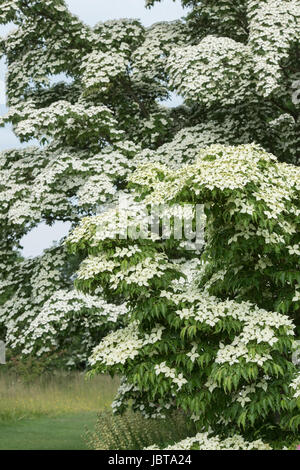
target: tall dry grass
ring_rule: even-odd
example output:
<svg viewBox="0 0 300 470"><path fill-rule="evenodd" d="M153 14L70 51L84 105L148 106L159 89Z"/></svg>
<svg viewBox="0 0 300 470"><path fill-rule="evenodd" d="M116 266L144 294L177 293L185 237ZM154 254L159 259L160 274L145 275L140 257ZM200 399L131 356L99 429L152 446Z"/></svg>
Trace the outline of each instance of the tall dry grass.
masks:
<svg viewBox="0 0 300 470"><path fill-rule="evenodd" d="M123 416L115 415L109 410L99 412L96 424L95 429L86 433L85 439L88 447L94 450L141 450L154 444L162 448L180 441L186 437L195 435L197 431L196 425L181 411L174 412L165 419L146 419L139 413L128 410Z"/></svg>
<svg viewBox="0 0 300 470"><path fill-rule="evenodd" d="M0 421L7 421L46 416L76 413L90 411L98 412L109 406L113 400L118 387L118 380L105 376L97 376L91 379L87 379L84 373L77 372L67 373L59 373L47 378L40 377L30 384L25 384L13 374L7 373L0 373Z"/></svg>

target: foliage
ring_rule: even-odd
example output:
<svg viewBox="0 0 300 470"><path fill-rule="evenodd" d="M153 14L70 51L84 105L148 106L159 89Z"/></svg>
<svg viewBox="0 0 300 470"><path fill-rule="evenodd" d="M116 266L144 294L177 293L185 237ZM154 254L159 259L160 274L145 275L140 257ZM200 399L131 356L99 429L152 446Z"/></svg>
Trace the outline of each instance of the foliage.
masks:
<svg viewBox="0 0 300 470"><path fill-rule="evenodd" d="M52 354L45 354L39 358L31 355L27 356L14 356L10 350L6 350L6 364L1 366L1 373L6 373L11 374L18 380L22 381L22 383L27 384L35 383L37 379L43 377L43 379L51 377L58 370L59 364L62 369L65 365L63 357L64 355L64 351Z"/></svg>

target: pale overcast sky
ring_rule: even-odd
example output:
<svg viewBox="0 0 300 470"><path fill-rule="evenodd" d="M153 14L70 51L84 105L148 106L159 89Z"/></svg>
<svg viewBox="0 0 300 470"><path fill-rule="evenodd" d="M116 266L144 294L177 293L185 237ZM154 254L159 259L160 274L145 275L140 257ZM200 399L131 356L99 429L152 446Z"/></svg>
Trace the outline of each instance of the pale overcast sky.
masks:
<svg viewBox="0 0 300 470"><path fill-rule="evenodd" d="M84 21L92 26L99 21L104 21L109 19L128 18L139 18L146 27L158 21L170 21L182 17L185 13L181 6L180 1L164 0L160 3L158 3L150 10L144 8L145 0L65 0L71 12L77 15ZM41 224L23 239L23 256L38 256L44 249L52 245L52 243L68 233L69 225L58 222L53 226L48 228L45 224ZM11 130L10 125L5 128L0 128L0 150L16 147L22 146ZM4 82L6 70L4 59L0 60L0 111L1 115L6 114L5 99L5 91ZM10 27L0 25L0 35L3 36L7 33Z"/></svg>

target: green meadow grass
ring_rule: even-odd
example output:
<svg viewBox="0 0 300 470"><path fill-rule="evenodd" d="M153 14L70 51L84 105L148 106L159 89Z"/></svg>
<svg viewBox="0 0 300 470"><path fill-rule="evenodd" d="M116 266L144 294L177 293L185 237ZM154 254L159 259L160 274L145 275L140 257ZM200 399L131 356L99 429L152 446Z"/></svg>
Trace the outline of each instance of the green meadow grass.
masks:
<svg viewBox="0 0 300 470"><path fill-rule="evenodd" d="M84 436L87 431L93 431L97 418L97 413L109 407L114 397L118 387L118 380L113 380L106 376L97 376L91 379L86 379L85 373L58 373L51 377L42 377L29 384L24 383L13 374L0 372L0 450L83 450L87 448L85 443Z"/></svg>
<svg viewBox="0 0 300 470"><path fill-rule="evenodd" d="M95 425L97 417L95 412L78 412L73 414L29 419L24 419L20 421L13 421L4 423L0 423L0 450L87 450L84 437L87 430L92 431Z"/></svg>
<svg viewBox="0 0 300 470"><path fill-rule="evenodd" d="M25 384L15 376L11 374L0 374L0 424L30 418L35 418L49 416L53 416L68 415L76 413L97 412L109 406L114 398L118 385L118 380L113 380L109 377L105 376L97 376L91 379L87 379L84 373L75 372L66 374L57 374L49 378L40 378L29 384Z"/></svg>

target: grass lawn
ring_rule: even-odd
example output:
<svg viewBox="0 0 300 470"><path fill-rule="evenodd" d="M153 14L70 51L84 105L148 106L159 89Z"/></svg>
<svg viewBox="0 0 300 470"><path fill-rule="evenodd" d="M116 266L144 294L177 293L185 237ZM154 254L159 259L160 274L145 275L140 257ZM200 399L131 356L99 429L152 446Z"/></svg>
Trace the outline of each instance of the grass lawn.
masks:
<svg viewBox="0 0 300 470"><path fill-rule="evenodd" d="M96 421L96 412L84 412L71 415L67 415L27 419L4 423L0 423L0 450L83 450L87 449L83 437L86 428L93 429Z"/></svg>

